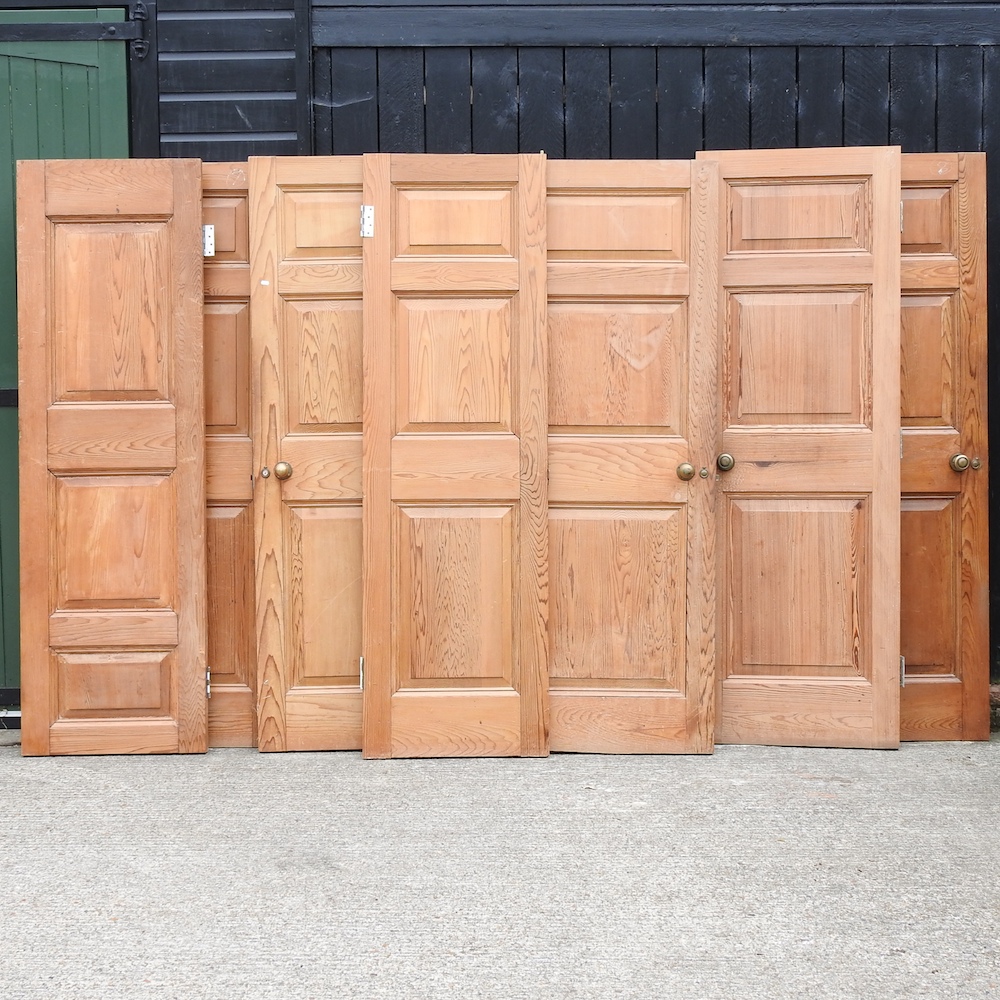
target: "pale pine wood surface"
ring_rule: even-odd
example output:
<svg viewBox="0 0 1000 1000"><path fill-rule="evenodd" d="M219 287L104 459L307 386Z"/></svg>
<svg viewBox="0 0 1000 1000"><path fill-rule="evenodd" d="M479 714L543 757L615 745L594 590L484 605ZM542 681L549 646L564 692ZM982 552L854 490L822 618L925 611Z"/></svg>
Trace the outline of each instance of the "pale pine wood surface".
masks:
<svg viewBox="0 0 1000 1000"><path fill-rule="evenodd" d="M19 169L19 313L21 430L23 749L26 754L75 753L202 752L207 742L205 679L207 647L204 422L199 165L194 161L36 161ZM133 448L122 436L122 427L138 428Z"/></svg>
<svg viewBox="0 0 1000 1000"><path fill-rule="evenodd" d="M899 255L898 250L899 153L891 150L832 149L699 154L720 164L727 191L721 217L722 449L736 457L735 469L721 474L720 597L719 742L891 747L898 744ZM835 442L847 461L828 461L828 445Z"/></svg>

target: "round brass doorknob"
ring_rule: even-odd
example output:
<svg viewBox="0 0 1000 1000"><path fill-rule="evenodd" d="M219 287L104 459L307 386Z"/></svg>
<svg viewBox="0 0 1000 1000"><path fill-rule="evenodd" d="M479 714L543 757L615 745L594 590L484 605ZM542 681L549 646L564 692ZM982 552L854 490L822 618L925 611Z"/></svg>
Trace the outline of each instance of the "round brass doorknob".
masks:
<svg viewBox="0 0 1000 1000"><path fill-rule="evenodd" d="M678 465L676 471L678 478L684 481L689 481L695 476L696 472L694 467L691 463L685 462Z"/></svg>
<svg viewBox="0 0 1000 1000"><path fill-rule="evenodd" d="M723 472L731 470L736 464L734 456L727 453L722 453L717 458L716 464L718 469Z"/></svg>
<svg viewBox="0 0 1000 1000"><path fill-rule="evenodd" d="M276 478L280 480L286 480L291 477L293 471L292 466L288 463L283 461L275 464L273 471Z"/></svg>
<svg viewBox="0 0 1000 1000"><path fill-rule="evenodd" d="M951 457L949 463L950 467L956 472L963 472L969 468L971 464L970 460L965 454L956 454Z"/></svg>

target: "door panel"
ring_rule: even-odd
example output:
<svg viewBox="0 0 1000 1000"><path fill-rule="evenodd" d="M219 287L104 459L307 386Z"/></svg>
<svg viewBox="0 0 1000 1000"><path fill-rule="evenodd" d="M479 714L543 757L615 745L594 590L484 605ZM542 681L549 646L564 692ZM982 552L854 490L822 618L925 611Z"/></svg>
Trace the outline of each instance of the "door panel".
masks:
<svg viewBox="0 0 1000 1000"><path fill-rule="evenodd" d="M985 392L986 365L985 212L985 167L983 154L908 154L903 156L901 407L903 429L901 539L901 647L906 663L906 683L901 692L901 736L903 740L988 739L988 566ZM957 453L982 463L979 467L956 473L948 462Z"/></svg>
<svg viewBox="0 0 1000 1000"><path fill-rule="evenodd" d="M714 484L709 477L680 481L676 467L686 461L705 469L715 460L716 313L718 180L715 165L680 162L587 163L556 160L548 164L549 517L551 749L587 752L711 752L713 746L714 612Z"/></svg>
<svg viewBox="0 0 1000 1000"><path fill-rule="evenodd" d="M261 750L357 749L361 744L361 411L361 239L358 225L362 188L361 159L346 158L258 159L251 160L253 404L258 683L258 745ZM282 481L274 470L279 461L290 465L290 476Z"/></svg>
<svg viewBox="0 0 1000 1000"><path fill-rule="evenodd" d="M204 163L202 171L202 221L215 227L215 255L204 259L205 304L204 308L206 433L207 519L210 696L209 705L209 746L256 746L256 651L254 641L254 577L252 444L250 434L250 283L248 197L249 166L245 163Z"/></svg>
<svg viewBox="0 0 1000 1000"><path fill-rule="evenodd" d="M200 165L195 161L32 161L19 165L19 304L22 470L21 533L32 545L21 552L23 753L200 752L206 748L205 492L200 233Z"/></svg>
<svg viewBox="0 0 1000 1000"><path fill-rule="evenodd" d="M732 471L720 472L721 622L720 717L717 742L882 747L898 746L899 443L898 150L828 149L702 154L720 164L725 186L721 231L722 426L721 451L736 458Z"/></svg>
<svg viewBox="0 0 1000 1000"><path fill-rule="evenodd" d="M546 727L546 405L544 156L472 157L366 155L365 201L375 208L375 236L365 240L364 642L365 656L364 754L369 757L405 756L544 755L548 750Z"/></svg>

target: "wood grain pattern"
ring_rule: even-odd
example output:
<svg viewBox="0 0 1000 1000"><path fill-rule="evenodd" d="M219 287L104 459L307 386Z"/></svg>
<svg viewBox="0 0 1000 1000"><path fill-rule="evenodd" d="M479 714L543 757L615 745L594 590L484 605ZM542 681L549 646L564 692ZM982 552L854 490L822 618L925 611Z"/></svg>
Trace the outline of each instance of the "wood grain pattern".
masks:
<svg viewBox="0 0 1000 1000"><path fill-rule="evenodd" d="M359 229L363 166L358 158L257 159L251 164L251 216L254 470L256 477L255 518L259 750L358 748L360 744L361 563L360 460L361 379ZM284 482L262 472L282 460L292 465L292 476ZM287 291L304 288L294 275L311 271L307 296Z"/></svg>
<svg viewBox="0 0 1000 1000"><path fill-rule="evenodd" d="M203 752L207 744L206 667L204 398L202 376L202 274L199 254L200 168L196 161L35 161L21 165L19 191L19 311L22 467L21 490L22 531L32 544L22 546L23 753ZM131 420L136 432L135 449L121 433Z"/></svg>
<svg viewBox="0 0 1000 1000"><path fill-rule="evenodd" d="M724 498L720 511L720 640L718 742L891 747L899 744L898 639L899 344L898 153L884 148L706 153L698 157L719 163L727 191L722 223L729 250L720 267L724 338L722 449L736 457L735 468L720 477Z"/></svg>
<svg viewBox="0 0 1000 1000"><path fill-rule="evenodd" d="M205 344L204 355L206 440L209 655L212 695L209 701L209 746L256 746L256 652L253 641L254 621L253 477L251 427L249 164L222 162L201 165L202 224L215 225L215 256L203 259Z"/></svg>
<svg viewBox="0 0 1000 1000"><path fill-rule="evenodd" d="M588 752L708 752L712 750L714 651L711 633L700 634L714 613L714 485L707 476L683 483L675 470L685 460L707 467L714 459L717 412L715 322L716 315L718 179L716 167L670 162L587 163L553 162L548 165L549 324L549 521L551 733L552 749ZM673 260L668 281L651 280L650 260Z"/></svg>
<svg viewBox="0 0 1000 1000"><path fill-rule="evenodd" d="M985 462L985 171L982 154L910 154L903 156L902 311L902 412L903 434L901 539L902 545L901 648L906 660L906 683L901 692L901 739L988 739L987 468L957 474L947 465L952 455L962 453Z"/></svg>
<svg viewBox="0 0 1000 1000"><path fill-rule="evenodd" d="M461 157L365 157L366 198L389 231L365 241L365 689L364 752L367 757L546 754L546 429L544 157ZM508 296L496 296L496 269L477 258L494 256L509 285Z"/></svg>

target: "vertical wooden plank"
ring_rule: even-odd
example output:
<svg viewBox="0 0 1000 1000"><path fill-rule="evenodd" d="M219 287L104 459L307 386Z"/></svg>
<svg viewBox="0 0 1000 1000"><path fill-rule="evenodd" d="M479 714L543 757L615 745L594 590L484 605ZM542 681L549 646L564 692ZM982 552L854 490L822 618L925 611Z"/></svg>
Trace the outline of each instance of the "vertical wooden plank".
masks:
<svg viewBox="0 0 1000 1000"><path fill-rule="evenodd" d="M689 160L703 147L704 79L703 50L699 47L662 47L657 50L657 66L659 97L657 108L658 121L657 156L662 159L680 158Z"/></svg>
<svg viewBox="0 0 1000 1000"><path fill-rule="evenodd" d="M516 153L518 142L518 101L517 94L518 80L517 49L508 47L472 48L471 58L472 80L472 148L477 153Z"/></svg>
<svg viewBox="0 0 1000 1000"><path fill-rule="evenodd" d="M936 74L937 49L932 46L898 46L891 49L890 58L890 143L901 146L904 152L934 152L936 137L935 120L937 107Z"/></svg>
<svg viewBox="0 0 1000 1000"><path fill-rule="evenodd" d="M796 51L794 47L762 46L750 49L751 71L750 140L752 148L787 148L796 146L797 79L796 74Z"/></svg>
<svg viewBox="0 0 1000 1000"><path fill-rule="evenodd" d="M868 47L850 47L844 49L844 142L848 145L886 145L889 140L889 48L872 46Z"/></svg>
<svg viewBox="0 0 1000 1000"><path fill-rule="evenodd" d="M522 47L518 50L519 140L518 149L522 152L545 152L550 158L562 158L565 152L563 81L563 48Z"/></svg>
<svg viewBox="0 0 1000 1000"><path fill-rule="evenodd" d="M937 62L938 111L936 148L943 151L978 151L982 148L984 107L983 96L983 48L978 46L943 46L938 49Z"/></svg>
<svg viewBox="0 0 1000 1000"><path fill-rule="evenodd" d="M425 146L424 119L424 52L420 49L386 48L378 50L379 108L379 151L423 153Z"/></svg>
<svg viewBox="0 0 1000 1000"><path fill-rule="evenodd" d="M468 153L473 151L470 95L471 79L471 50L467 48L446 48L430 48L425 51L425 102L426 152L431 153Z"/></svg>
<svg viewBox="0 0 1000 1000"><path fill-rule="evenodd" d="M519 287L518 329L525 332L518 337L519 391L517 395L520 465L518 555L520 585L517 600L518 682L521 716L522 754L528 756L548 755L548 449L548 340L544 333L547 320L546 243L546 182L545 157L529 154L518 157ZM526 331L540 331L542 335L530 336Z"/></svg>
<svg viewBox="0 0 1000 1000"><path fill-rule="evenodd" d="M8 470L0 483L0 598L2 602L2 628L0 632L0 687L15 688L19 686L19 602L18 573L19 551L18 524L18 412L16 407L4 406L0 408L0 457Z"/></svg>
<svg viewBox="0 0 1000 1000"><path fill-rule="evenodd" d="M1000 317L1000 226L994 221L987 227L987 283L988 295L987 308L990 319L990 338L995 343ZM987 191L987 206L1000 206L1000 117L995 114L984 114L983 148L986 153ZM1000 108L1000 46L988 46L984 52L984 108ZM995 588L990 594L991 676L1000 679L1000 588ZM1000 400L1000 365L990 364L987 370L987 399ZM1000 441L1000 407L994 404L989 411L988 423L990 440ZM991 567L1000 566L1000 531L993 531L990 542ZM1000 477L994 477L990 494L992 499L996 499Z"/></svg>
<svg viewBox="0 0 1000 1000"><path fill-rule="evenodd" d="M832 46L817 47L803 46L798 49L798 126L797 145L802 146L839 146L843 144L844 82L843 48Z"/></svg>
<svg viewBox="0 0 1000 1000"><path fill-rule="evenodd" d="M313 64L314 96L313 101L314 107L313 116L314 144L317 155L331 155L333 150L332 99L332 82L331 49L316 49Z"/></svg>
<svg viewBox="0 0 1000 1000"><path fill-rule="evenodd" d="M588 48L566 48L565 55L566 134L565 155L572 159L607 159L611 157L610 122L610 60L608 50Z"/></svg>
<svg viewBox="0 0 1000 1000"><path fill-rule="evenodd" d="M331 64L331 88L333 152L339 155L352 155L378 150L378 81L375 49L333 49Z"/></svg>
<svg viewBox="0 0 1000 1000"><path fill-rule="evenodd" d="M713 47L705 49L705 147L710 150L745 149L750 146L750 49L741 47Z"/></svg>
<svg viewBox="0 0 1000 1000"><path fill-rule="evenodd" d="M657 84L656 50L649 47L614 48L610 51L611 86L611 157L617 159L655 159L657 154L656 92Z"/></svg>
<svg viewBox="0 0 1000 1000"><path fill-rule="evenodd" d="M362 745L366 758L388 758L391 754L392 643L390 630L384 625L392 620L393 604L391 588L387 585L380 568L391 565L393 540L392 507L390 484L392 407L386 404L392 397L391 359L393 347L388 331L392 329L392 301L382 290L389 288L390 225L375 226L374 235L363 239L364 336L363 341L364 394L363 477L363 647L364 651ZM390 204L390 155L365 156L363 163L364 203L385 208Z"/></svg>

